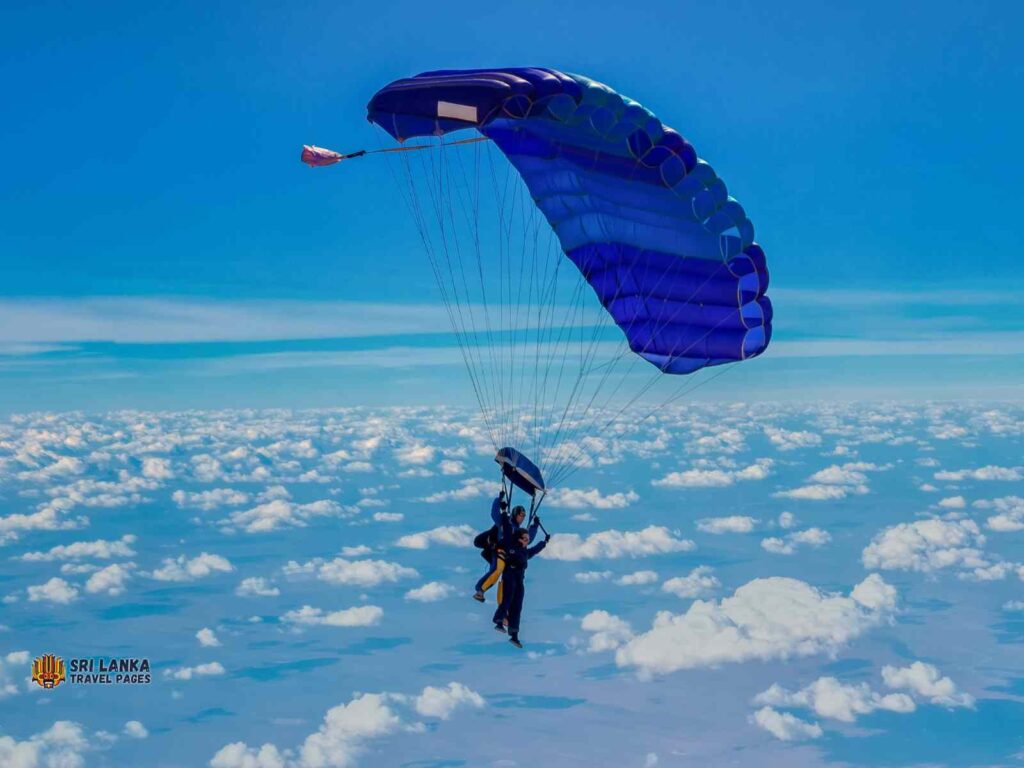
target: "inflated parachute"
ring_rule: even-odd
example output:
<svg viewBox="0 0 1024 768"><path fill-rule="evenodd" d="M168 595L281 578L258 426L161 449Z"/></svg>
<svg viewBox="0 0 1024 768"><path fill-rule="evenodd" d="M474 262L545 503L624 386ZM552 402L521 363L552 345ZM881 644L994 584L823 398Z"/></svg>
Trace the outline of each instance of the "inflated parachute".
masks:
<svg viewBox="0 0 1024 768"><path fill-rule="evenodd" d="M743 208L689 142L639 104L590 79L539 67L431 72L393 82L376 93L368 104L368 118L401 144L395 171L432 265L479 402L485 429L497 448L516 444L536 459L553 486L575 467L602 462L608 429L627 436L638 420L630 408L664 379L688 381L708 367L748 360L764 352L770 340L772 314L765 257ZM472 129L491 141L464 146L468 140L448 141L447 134ZM654 366L651 379L635 366L638 359ZM577 270L562 268L566 256Z"/></svg>

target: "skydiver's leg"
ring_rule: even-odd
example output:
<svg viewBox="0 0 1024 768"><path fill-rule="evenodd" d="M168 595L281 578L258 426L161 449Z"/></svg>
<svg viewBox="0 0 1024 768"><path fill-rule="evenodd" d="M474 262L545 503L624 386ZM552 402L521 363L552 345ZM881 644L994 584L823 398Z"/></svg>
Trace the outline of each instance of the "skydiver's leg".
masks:
<svg viewBox="0 0 1024 768"><path fill-rule="evenodd" d="M508 604L505 599L506 590L505 585L506 579L504 575L498 584L498 607L494 615L494 623L501 623L506 626L508 622L507 618L508 614Z"/></svg>
<svg viewBox="0 0 1024 768"><path fill-rule="evenodd" d="M507 586L505 586L506 579L503 578L499 586L502 594L502 598L492 618L496 631L505 632L505 625L510 608L510 599L514 592L513 584L514 580Z"/></svg>
<svg viewBox="0 0 1024 768"><path fill-rule="evenodd" d="M523 579L518 579L514 585L509 584L508 612L509 623L508 626L508 633L510 637L510 641L518 647L521 647L518 636L521 615L525 591L525 585Z"/></svg>
<svg viewBox="0 0 1024 768"><path fill-rule="evenodd" d="M482 582L478 583L477 590L481 595L492 587L500 578L505 566L505 558L503 550L498 550L496 556L494 569L483 578Z"/></svg>
<svg viewBox="0 0 1024 768"><path fill-rule="evenodd" d="M479 579L475 586L475 591L482 594L484 584L487 579L496 568L497 558L496 551L492 550L488 558L488 568L484 575Z"/></svg>

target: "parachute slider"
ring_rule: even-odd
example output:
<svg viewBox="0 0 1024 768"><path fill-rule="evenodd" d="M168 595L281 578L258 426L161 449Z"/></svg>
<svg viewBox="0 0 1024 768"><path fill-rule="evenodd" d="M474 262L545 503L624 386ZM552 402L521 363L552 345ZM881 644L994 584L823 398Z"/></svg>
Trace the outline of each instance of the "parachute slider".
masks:
<svg viewBox="0 0 1024 768"><path fill-rule="evenodd" d="M468 144L490 140L486 137L479 137L452 142L445 142L434 144L425 144L385 148L374 150L361 150L346 154L339 153L331 150L313 145L304 145L300 158L302 162L308 165L312 168L329 166L344 160L360 157L371 154L414 151L443 148Z"/></svg>

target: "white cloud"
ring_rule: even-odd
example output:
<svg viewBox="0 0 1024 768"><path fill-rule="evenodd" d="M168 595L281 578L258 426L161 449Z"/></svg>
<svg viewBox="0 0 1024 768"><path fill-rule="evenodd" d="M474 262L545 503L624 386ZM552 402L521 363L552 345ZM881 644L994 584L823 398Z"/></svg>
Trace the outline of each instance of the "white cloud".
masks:
<svg viewBox="0 0 1024 768"><path fill-rule="evenodd" d="M187 681L197 677L201 677L220 676L226 673L225 668L218 662L215 661L190 667L186 667L172 668L164 671L164 676L169 679L183 681Z"/></svg>
<svg viewBox="0 0 1024 768"><path fill-rule="evenodd" d="M813 710L818 716L849 723L853 722L860 716L879 710L906 713L914 711L916 706L912 698L904 694L881 694L873 691L867 683L845 684L833 677L821 677L802 689L795 691L789 691L777 685L773 685L753 699L755 704L789 708L800 707Z"/></svg>
<svg viewBox="0 0 1024 768"><path fill-rule="evenodd" d="M131 557L136 554L131 546L136 540L135 535L126 535L115 541L98 540L87 542L77 542L66 545L57 545L44 552L27 552L18 559L26 561L33 561L76 560L88 558L107 559L118 557Z"/></svg>
<svg viewBox="0 0 1024 768"><path fill-rule="evenodd" d="M831 542L831 537L829 533L819 528L811 528L805 530L791 533L782 538L776 537L771 537L761 540L761 547L770 553L784 555L794 554L801 545L817 548Z"/></svg>
<svg viewBox="0 0 1024 768"><path fill-rule="evenodd" d="M131 720L126 722L123 728L123 733L130 738L139 739L146 739L149 735L148 729L138 720Z"/></svg>
<svg viewBox="0 0 1024 768"><path fill-rule="evenodd" d="M764 432L771 442L781 451L788 451L820 445L822 441L820 435L807 431L791 431L766 425Z"/></svg>
<svg viewBox="0 0 1024 768"><path fill-rule="evenodd" d="M348 473L369 473L375 470L374 466L372 463L365 461L354 461L343 465L342 470Z"/></svg>
<svg viewBox="0 0 1024 768"><path fill-rule="evenodd" d="M273 597L280 595L280 590L269 580L263 577L249 577L242 580L235 591L235 595L246 597Z"/></svg>
<svg viewBox="0 0 1024 768"><path fill-rule="evenodd" d="M0 736L0 764L12 768L83 768L85 761L83 754L93 746L79 723L61 720L56 722L47 730L34 735L23 741L18 741L10 736Z"/></svg>
<svg viewBox="0 0 1024 768"><path fill-rule="evenodd" d="M319 563L316 568L317 578L328 583L343 586L374 587L386 582L393 583L404 578L416 578L419 574L415 569L403 566L398 563L380 560L350 560L343 558L335 558L329 561Z"/></svg>
<svg viewBox="0 0 1024 768"><path fill-rule="evenodd" d="M352 768L371 740L402 730L412 733L425 732L424 724L405 722L397 707L407 707L420 716L447 720L458 707L480 708L486 703L476 692L458 683L451 683L443 688L427 687L417 696L383 693L357 694L348 702L329 709L319 729L308 737L294 750L289 749L279 750L275 745L267 743L258 748L239 742L229 744L220 749L209 762L210 768Z"/></svg>
<svg viewBox="0 0 1024 768"><path fill-rule="evenodd" d="M651 584L658 580L658 575L655 571L649 570L641 570L628 574L624 575L617 579L615 583L621 586L634 586Z"/></svg>
<svg viewBox="0 0 1024 768"><path fill-rule="evenodd" d="M165 458L151 457L145 457L142 461L142 475L147 478L155 480L166 480L173 479L174 475L171 465L171 461Z"/></svg>
<svg viewBox="0 0 1024 768"><path fill-rule="evenodd" d="M220 507L231 506L239 506L249 503L251 498L249 494L229 488L221 488L198 492L186 492L182 490L173 491L171 498L180 508L193 508L205 511L210 511Z"/></svg>
<svg viewBox="0 0 1024 768"><path fill-rule="evenodd" d="M278 498L259 505L248 510L232 512L223 524L240 528L250 533L262 533L274 531L284 526L304 527L310 519L317 517L347 517L356 514L354 510L343 506L332 500L320 500L304 504L295 503L285 499Z"/></svg>
<svg viewBox="0 0 1024 768"><path fill-rule="evenodd" d="M459 488L452 490L439 492L426 496L421 500L430 503L437 503L447 501L458 501L478 498L490 494L497 495L497 486L495 482L479 478L470 478L462 481Z"/></svg>
<svg viewBox="0 0 1024 768"><path fill-rule="evenodd" d="M221 643L212 629L205 627L197 631L195 636L202 647L217 647L221 645Z"/></svg>
<svg viewBox="0 0 1024 768"><path fill-rule="evenodd" d="M876 535L862 553L862 561L866 568L888 570L892 569L927 572L950 567L973 568L985 567L989 565L981 549L985 541L976 523L971 520L946 521L937 519L926 519L885 528Z"/></svg>
<svg viewBox="0 0 1024 768"><path fill-rule="evenodd" d="M703 596L718 589L721 585L719 581L713 574L713 568L709 566L700 566L693 569L688 575L669 579L663 583L662 590L685 599L695 598Z"/></svg>
<svg viewBox="0 0 1024 768"><path fill-rule="evenodd" d="M819 738L824 734L818 723L812 723L801 720L789 713L781 713L768 706L763 706L752 715L752 720L757 726L783 741L798 741Z"/></svg>
<svg viewBox="0 0 1024 768"><path fill-rule="evenodd" d="M792 529L798 522L796 517L792 512L784 511L778 516L778 524L781 529Z"/></svg>
<svg viewBox="0 0 1024 768"><path fill-rule="evenodd" d="M408 600L427 603L440 601L450 596L457 590L449 584L434 581L426 583L420 587L410 590L405 593L405 599Z"/></svg>
<svg viewBox="0 0 1024 768"><path fill-rule="evenodd" d="M434 458L437 450L432 446L416 443L400 447L395 450L393 454L397 462L404 465L424 465L430 463Z"/></svg>
<svg viewBox="0 0 1024 768"><path fill-rule="evenodd" d="M672 472L660 479L653 480L651 484L657 487L678 488L703 488L726 487L731 485L738 481L753 481L762 480L771 475L772 459L759 459L755 462L739 470L716 468L696 468L683 471Z"/></svg>
<svg viewBox="0 0 1024 768"><path fill-rule="evenodd" d="M620 531L612 529L591 534L583 538L577 534L565 533L554 536L542 554L542 557L566 561L577 561L587 559L615 559L625 557L636 557L693 550L695 546L692 541L678 538L675 533L664 527L653 525L638 531Z"/></svg>
<svg viewBox="0 0 1024 768"><path fill-rule="evenodd" d="M152 572L151 577L157 580L164 581L183 582L196 580L218 572L223 573L233 571L233 567L227 559L218 555L214 555L204 552L191 559L184 555L174 558L164 558L162 567Z"/></svg>
<svg viewBox="0 0 1024 768"><path fill-rule="evenodd" d="M125 591L126 583L130 578L135 567L134 563L113 564L92 573L86 582L85 589L89 594L102 593L112 596L120 595Z"/></svg>
<svg viewBox="0 0 1024 768"><path fill-rule="evenodd" d="M17 681L25 678L30 658L29 651L14 651L0 657L0 700L18 693Z"/></svg>
<svg viewBox="0 0 1024 768"><path fill-rule="evenodd" d="M588 642L587 650L594 653L610 651L618 648L633 637L633 632L628 622L603 610L596 610L587 614L581 621L581 628L590 634Z"/></svg>
<svg viewBox="0 0 1024 768"><path fill-rule="evenodd" d="M834 652L844 644L887 619L895 608L896 590L872 573L846 596L823 592L800 580L778 577L756 579L738 588L733 596L717 601L695 601L684 614L660 611L649 631L637 635L616 651L616 663L622 667L634 667L643 678L684 669L757 659L774 659Z"/></svg>
<svg viewBox="0 0 1024 768"><path fill-rule="evenodd" d="M816 472L808 478L808 484L798 488L774 493L775 497L814 501L828 501L841 500L852 494L862 495L869 492L866 472L888 470L893 465L878 465L866 462L848 462L841 465L832 465Z"/></svg>
<svg viewBox="0 0 1024 768"><path fill-rule="evenodd" d="M952 481L956 482L966 480L989 481L1019 481L1024 479L1024 475L1018 467L1003 467L992 465L974 469L967 469L952 471L939 471L933 474L935 479L943 481Z"/></svg>
<svg viewBox="0 0 1024 768"><path fill-rule="evenodd" d="M443 475L457 475L464 474L465 470L465 467L463 463L459 461L446 459L441 461L438 466L438 467Z"/></svg>
<svg viewBox="0 0 1024 768"><path fill-rule="evenodd" d="M372 550L369 546L363 545L356 545L352 546L344 546L341 550L341 555L348 558L359 557L370 554Z"/></svg>
<svg viewBox="0 0 1024 768"><path fill-rule="evenodd" d="M373 514L373 520L380 522L399 522L404 519L404 515L400 513L378 512Z"/></svg>
<svg viewBox="0 0 1024 768"><path fill-rule="evenodd" d="M1024 530L1024 498L1017 496L1008 496L991 500L979 500L972 505L976 508L985 509L993 509L998 513L987 518L986 525L989 529L998 532L1016 532Z"/></svg>
<svg viewBox="0 0 1024 768"><path fill-rule="evenodd" d="M447 720L458 707L466 705L481 709L485 704L483 697L468 687L452 681L446 688L426 687L415 700L414 706L417 713L423 716Z"/></svg>
<svg viewBox="0 0 1024 768"><path fill-rule="evenodd" d="M281 617L282 622L299 625L310 626L359 627L374 626L378 624L383 616L383 609L377 606L370 605L360 606L332 612L325 612L320 609L305 604L302 608L288 612Z"/></svg>
<svg viewBox="0 0 1024 768"><path fill-rule="evenodd" d="M938 507L945 509L962 509L966 507L966 502L963 496L955 496L941 499L938 503Z"/></svg>
<svg viewBox="0 0 1024 768"><path fill-rule="evenodd" d="M706 518L698 520L696 524L698 529L703 532L713 534L738 533L747 533L753 530L758 521L754 517L733 515L724 517Z"/></svg>
<svg viewBox="0 0 1024 768"><path fill-rule="evenodd" d="M612 571L587 571L574 574L574 580L580 583L587 584L597 583L609 579L612 575Z"/></svg>
<svg viewBox="0 0 1024 768"><path fill-rule="evenodd" d="M77 587L58 577L54 577L43 584L30 586L26 590L30 602L37 602L44 601L59 604L68 604L77 598L79 593Z"/></svg>
<svg viewBox="0 0 1024 768"><path fill-rule="evenodd" d="M884 681L890 688L907 690L933 704L952 708L959 707L973 708L975 699L968 694L959 692L954 682L948 677L944 677L935 666L917 660L908 667L898 668L891 666L884 666L881 673Z"/></svg>
<svg viewBox="0 0 1024 768"><path fill-rule="evenodd" d="M583 489L555 488L545 498L546 505L555 508L582 509L618 509L625 508L640 498L634 491L602 495L598 489Z"/></svg>
<svg viewBox="0 0 1024 768"><path fill-rule="evenodd" d="M464 547L471 546L476 531L468 525L460 525L458 526L442 526L423 532L402 536L395 542L398 547L423 550L428 548L432 543L449 546Z"/></svg>

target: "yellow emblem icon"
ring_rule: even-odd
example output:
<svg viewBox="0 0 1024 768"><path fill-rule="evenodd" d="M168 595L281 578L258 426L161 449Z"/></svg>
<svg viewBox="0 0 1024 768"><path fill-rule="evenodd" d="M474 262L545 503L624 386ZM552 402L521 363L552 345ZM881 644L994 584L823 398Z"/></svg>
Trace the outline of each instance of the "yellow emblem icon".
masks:
<svg viewBox="0 0 1024 768"><path fill-rule="evenodd" d="M52 654L44 654L34 660L32 667L32 680L45 689L52 689L66 679L65 665L63 659Z"/></svg>

